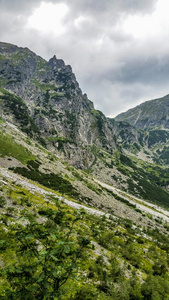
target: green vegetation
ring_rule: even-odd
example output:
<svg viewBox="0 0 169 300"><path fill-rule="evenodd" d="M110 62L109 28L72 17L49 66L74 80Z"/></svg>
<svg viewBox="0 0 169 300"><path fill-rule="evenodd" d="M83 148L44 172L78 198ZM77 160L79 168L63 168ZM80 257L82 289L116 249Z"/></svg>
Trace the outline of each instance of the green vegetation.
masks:
<svg viewBox="0 0 169 300"><path fill-rule="evenodd" d="M2 77L0 77L0 90L2 93L2 87L4 87L7 83L7 79L6 79Z"/></svg>
<svg viewBox="0 0 169 300"><path fill-rule="evenodd" d="M96 193L96 194L101 195L102 193L102 189L97 187L93 184L87 180L86 179L85 177L84 177L76 171L74 170L73 169L72 174L77 180L84 182L82 183L85 184L88 188Z"/></svg>
<svg viewBox="0 0 169 300"><path fill-rule="evenodd" d="M33 120L29 115L28 109L26 105L22 100L22 99L13 94L10 93L5 90L3 90L3 94L1 95L0 93L0 100L3 101L3 105L4 105L6 109L9 109L19 123L22 129L22 131L26 132L30 137L33 137L35 135L40 134L38 127L36 125Z"/></svg>
<svg viewBox="0 0 169 300"><path fill-rule="evenodd" d="M81 299L120 300L140 299L155 300L169 299L169 262L168 258L169 244L168 234L162 234L157 228L153 229L149 228L143 229L133 225L132 221L124 219L107 219L103 217L90 216L83 211L77 212L58 201L56 197L48 196L48 201L38 194L33 194L22 187L8 182L8 185L1 187L2 199L8 198L8 207L4 200L1 210L0 221L0 297L4 300L12 299L43 300L51 299L56 300L77 300ZM36 161L30 165L38 165Z"/></svg>
<svg viewBox="0 0 169 300"><path fill-rule="evenodd" d="M6 204L7 203L5 197L1 196L0 197L0 208L4 207Z"/></svg>
<svg viewBox="0 0 169 300"><path fill-rule="evenodd" d="M92 163L89 168L88 168L84 171L89 174L90 173L92 172L92 168L97 162L99 155L100 149L98 148L94 145L92 145L89 149L89 151L91 151L94 157L94 159ZM86 160L88 163L87 157Z"/></svg>
<svg viewBox="0 0 169 300"><path fill-rule="evenodd" d="M69 143L73 143L72 139L68 138L58 137L53 137L55 136L46 138L47 141L51 143L52 143L55 147L57 142L58 144L58 150L64 150L64 144Z"/></svg>
<svg viewBox="0 0 169 300"><path fill-rule="evenodd" d="M158 163L161 161L163 164L167 164L168 166L169 162L169 148L168 146L164 146L164 148L160 151L161 150L157 150L158 155L159 155L157 159L155 156L154 160Z"/></svg>
<svg viewBox="0 0 169 300"><path fill-rule="evenodd" d="M125 165L129 167L134 168L135 167L131 159L125 155L121 154L120 155L120 160L123 166L124 165Z"/></svg>
<svg viewBox="0 0 169 300"><path fill-rule="evenodd" d="M148 137L147 135L148 143L148 147L152 148L151 147L155 144L160 143L166 143L167 140L169 140L169 132L168 132L164 130L150 130L149 133Z"/></svg>
<svg viewBox="0 0 169 300"><path fill-rule="evenodd" d="M60 192L60 193L65 194L76 199L78 199L80 194L78 192L67 179L63 178L57 174L52 173L48 174L40 172L39 170L40 162L31 160L27 162L27 168L18 167L14 169L14 172L18 173L25 177L29 179L31 179L40 183L47 187Z"/></svg>
<svg viewBox="0 0 169 300"><path fill-rule="evenodd" d="M5 123L5 119L4 121L1 117L0 119L0 124Z"/></svg>
<svg viewBox="0 0 169 300"><path fill-rule="evenodd" d="M64 89L68 86L70 87L69 84L69 82L71 78L71 73L65 73L64 70L60 69L58 74L57 75L57 79L60 83L61 81L63 85L62 85ZM75 88L74 82L73 84L72 82L71 88Z"/></svg>
<svg viewBox="0 0 169 300"><path fill-rule="evenodd" d="M52 84L41 83L36 79L34 79L33 83L38 87L44 92L46 92L50 90L54 91L54 90L60 86Z"/></svg>
<svg viewBox="0 0 169 300"><path fill-rule="evenodd" d="M117 200L121 202L134 209L135 209L135 210L140 212L140 210L138 210L135 204L133 204L127 200L122 197L119 196L112 192L113 191L107 190L105 187L105 190Z"/></svg>
<svg viewBox="0 0 169 300"><path fill-rule="evenodd" d="M103 139L105 138L104 127L104 115L101 111L93 109L92 112L92 113L95 117L95 124L92 126L95 127L98 129L100 137L104 145Z"/></svg>
<svg viewBox="0 0 169 300"><path fill-rule="evenodd" d="M44 68L47 68L47 64L46 60L45 60L40 57L36 57L37 64L38 70L38 71Z"/></svg>
<svg viewBox="0 0 169 300"><path fill-rule="evenodd" d="M50 142L56 142L60 141L65 142L70 142L70 140L68 139L66 139L62 137L56 137L53 136L45 138Z"/></svg>
<svg viewBox="0 0 169 300"><path fill-rule="evenodd" d="M65 116L66 118L64 120L64 126L68 129L70 133L69 135L69 139L70 139L75 142L76 140L76 132L78 125L78 120L75 113L72 113L67 110L65 110Z"/></svg>
<svg viewBox="0 0 169 300"><path fill-rule="evenodd" d="M0 155L1 157L10 156L16 158L16 159L24 164L26 164L28 160L32 160L35 159L34 155L33 155L25 148L23 146L16 143L13 138L6 134L3 134L1 130L0 132Z"/></svg>
<svg viewBox="0 0 169 300"><path fill-rule="evenodd" d="M13 62L12 63L14 66L23 64L27 62L27 58L30 56L32 56L31 50L30 52L28 49L23 50L25 51L20 51L12 53L11 53L10 57L7 58L9 59Z"/></svg>
<svg viewBox="0 0 169 300"><path fill-rule="evenodd" d="M0 247L2 255L1 259L6 260L5 254L10 255L10 259L4 268L0 268L0 281L1 283L0 294L3 299L32 299L56 299L62 294L61 290L63 285L77 274L79 265L79 261L84 255L84 249L90 244L90 240L86 238L84 230L81 225L80 234L74 230L75 224L81 223L83 219L83 214L74 212L70 216L65 209L56 203L54 208L42 206L37 213L45 217L46 220L43 225L38 222L36 217L29 213L25 212L24 215L28 223L25 227L20 222L12 225L7 224L2 217L2 224L5 223L8 229L8 233L6 235L1 225L1 240Z"/></svg>
<svg viewBox="0 0 169 300"><path fill-rule="evenodd" d="M115 164L117 168L120 172L128 177L127 181L128 185L128 190L134 195L136 195L136 191L139 196L151 202L158 204L167 208L169 208L169 193L161 187L169 184L169 169L161 167L157 165L145 163L143 161L136 159L132 157L128 157L124 155L119 152L118 158L116 153L116 157Z"/></svg>

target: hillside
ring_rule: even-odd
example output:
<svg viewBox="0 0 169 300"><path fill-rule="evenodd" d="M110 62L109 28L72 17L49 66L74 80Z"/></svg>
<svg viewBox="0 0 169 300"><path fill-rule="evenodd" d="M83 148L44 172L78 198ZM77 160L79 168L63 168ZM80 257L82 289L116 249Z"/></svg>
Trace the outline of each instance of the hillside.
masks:
<svg viewBox="0 0 169 300"><path fill-rule="evenodd" d="M1 58L0 63L0 80L1 84L0 97L0 104L2 124L3 128L7 122L16 126L22 130L28 137L36 141L49 152L56 155L70 164L91 174L101 180L149 200L160 204L168 206L168 196L167 187L169 183L169 176L168 169L164 169L153 164L147 165L146 170L142 163L142 158L139 162L132 157L133 154L140 159L139 152L144 153L146 158L150 155L146 153L147 149L141 141L141 134L132 126L122 122L117 122L111 119L106 118L100 111L95 110L93 104L80 89L75 77L70 66L66 66L64 62L55 56L48 62L26 48L20 48L10 44L0 43ZM16 163L17 172L28 176L28 172L20 169L20 158L18 163ZM28 148L28 139L25 147ZM148 158L147 161L151 162L152 160ZM29 176L35 176L31 173Z"/></svg>
<svg viewBox="0 0 169 300"><path fill-rule="evenodd" d="M166 95L165 97L148 101L139 105L134 108L129 110L126 112L119 115L114 119L117 121L124 122L135 128L137 132L135 143L137 144L135 148L137 155L145 159L145 160L154 162L160 165L164 165L165 166L169 164L169 102L169 95ZM126 149L131 149L131 143L127 141Z"/></svg>
<svg viewBox="0 0 169 300"><path fill-rule="evenodd" d="M0 181L0 199L1 213L0 234L1 238L0 245L1 252L0 257L0 291L1 299L35 299L93 299L93 296L97 299L157 299L163 299L169 295L168 284L168 224L157 218L152 228L153 218L149 216L149 221L144 228L135 224L130 220L118 218L111 214L105 215L96 210L91 211L92 215L82 210L78 211L62 203L63 198L55 192L5 171L0 170L4 177Z"/></svg>
<svg viewBox="0 0 169 300"><path fill-rule="evenodd" d="M150 101L140 106L114 119L106 118L103 113L95 109L93 104L81 90L72 69L55 56L47 62L28 49L0 42L0 229L0 298L5 300L12 299L40 300L45 299L73 300L86 299L116 300L139 299L155 300L169 299L169 262L168 258L169 206L169 178L167 109L168 97ZM143 126L144 115L148 118L147 123Z"/></svg>
<svg viewBox="0 0 169 300"><path fill-rule="evenodd" d="M169 121L168 117L169 113L169 95L166 95L165 97L147 101L139 105L132 109L128 110L128 111L118 115L115 119L119 121L124 121L130 124L136 128L138 129L155 128L162 128L169 129Z"/></svg>

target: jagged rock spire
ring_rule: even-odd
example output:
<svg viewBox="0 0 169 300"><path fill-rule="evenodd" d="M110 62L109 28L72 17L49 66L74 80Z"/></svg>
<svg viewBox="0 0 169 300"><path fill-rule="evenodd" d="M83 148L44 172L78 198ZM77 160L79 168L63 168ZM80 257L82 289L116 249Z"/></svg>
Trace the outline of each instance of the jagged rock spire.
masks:
<svg viewBox="0 0 169 300"><path fill-rule="evenodd" d="M55 54L49 61L48 64L54 69L56 69L63 68L65 65L64 61L61 59L57 59Z"/></svg>

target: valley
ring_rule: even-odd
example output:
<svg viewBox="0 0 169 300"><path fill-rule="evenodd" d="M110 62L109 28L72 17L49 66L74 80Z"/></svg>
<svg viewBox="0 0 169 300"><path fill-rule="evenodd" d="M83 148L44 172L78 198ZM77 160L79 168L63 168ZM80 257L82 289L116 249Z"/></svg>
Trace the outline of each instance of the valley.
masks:
<svg viewBox="0 0 169 300"><path fill-rule="evenodd" d="M1 299L50 299L69 300L89 299L112 300L143 299L152 300L169 299L169 260L168 256L169 228L169 121L168 117L169 97L148 101L135 108L112 119L107 117L100 111L95 109L93 103L81 90L71 67L55 56L47 61L35 54L31 50L0 42L0 293Z"/></svg>

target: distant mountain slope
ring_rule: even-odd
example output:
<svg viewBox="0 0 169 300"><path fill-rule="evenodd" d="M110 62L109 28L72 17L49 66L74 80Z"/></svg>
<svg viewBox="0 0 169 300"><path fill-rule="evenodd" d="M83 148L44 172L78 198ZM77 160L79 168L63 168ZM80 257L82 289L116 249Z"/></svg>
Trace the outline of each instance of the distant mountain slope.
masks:
<svg viewBox="0 0 169 300"><path fill-rule="evenodd" d="M155 162L164 165L169 164L169 94L161 98L148 101L139 105L134 108L127 111L119 115L115 118L116 122L125 122L129 124L134 127L137 131L137 139L136 144L137 142L138 148L137 154L138 156L141 149L141 156L142 158L144 153L144 158ZM127 143L126 149L132 150L131 143Z"/></svg>
<svg viewBox="0 0 169 300"><path fill-rule="evenodd" d="M120 121L125 121L139 129L154 128L158 128L158 127L162 128L169 129L169 95L167 95L161 98L148 101L141 104L132 109L129 110L115 117L115 120Z"/></svg>

